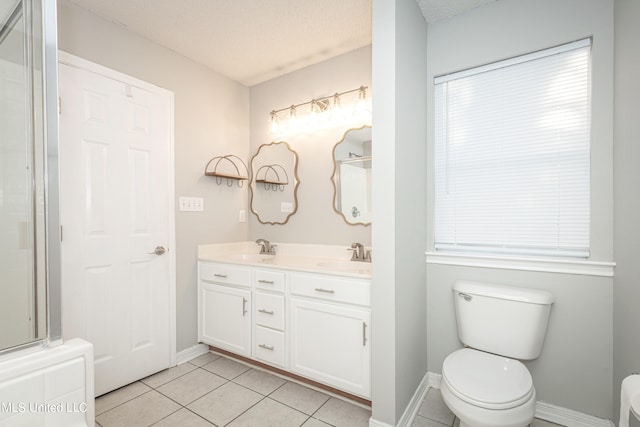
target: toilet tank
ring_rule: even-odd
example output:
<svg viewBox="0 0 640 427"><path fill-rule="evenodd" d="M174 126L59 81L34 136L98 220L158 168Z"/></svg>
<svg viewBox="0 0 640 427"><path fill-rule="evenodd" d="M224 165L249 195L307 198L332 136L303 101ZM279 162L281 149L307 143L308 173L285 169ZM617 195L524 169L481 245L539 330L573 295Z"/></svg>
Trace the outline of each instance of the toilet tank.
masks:
<svg viewBox="0 0 640 427"><path fill-rule="evenodd" d="M467 281L457 281L453 287L458 333L460 339L465 346L515 359L528 360L537 358L541 351L546 331L551 306L554 301L553 295L547 291Z"/></svg>

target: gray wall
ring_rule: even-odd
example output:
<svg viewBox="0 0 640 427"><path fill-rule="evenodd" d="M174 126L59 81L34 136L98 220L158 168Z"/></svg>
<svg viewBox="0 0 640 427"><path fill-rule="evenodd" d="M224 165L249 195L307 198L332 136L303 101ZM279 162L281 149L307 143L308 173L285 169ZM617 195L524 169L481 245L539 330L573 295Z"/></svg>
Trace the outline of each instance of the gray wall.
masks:
<svg viewBox="0 0 640 427"><path fill-rule="evenodd" d="M427 352L425 268L424 261L425 241L426 189L425 168L426 128L424 120L426 113L426 39L427 27L416 2L412 0L373 0L373 84L375 91L373 110L373 232L372 237L375 254L373 268L372 371L373 419L380 422L396 425L427 370Z"/></svg>
<svg viewBox="0 0 640 427"><path fill-rule="evenodd" d="M275 242L331 244L347 246L357 241L369 246L371 241L371 226L349 225L333 209L334 188L330 179L333 172L333 146L341 140L348 129L362 126L363 122L355 120L349 125L330 128L312 133L305 133L282 137L274 137L271 132L269 119L271 111L363 86L369 86L368 96L372 96L371 83L371 45L356 50L251 87L250 92L250 152L253 157L260 145L285 140L298 155L298 175L300 182L298 189L298 211L283 225L261 224L253 213L248 212L250 239L265 238ZM308 107L299 107L299 114L308 112Z"/></svg>
<svg viewBox="0 0 640 427"><path fill-rule="evenodd" d="M613 2L602 0L511 0L492 3L453 18L428 25L428 81L432 82L434 76L475 66L587 37L593 35L592 76L592 127L591 136L592 164L591 187L591 261L613 261L612 143L613 139ZM440 374L443 360L450 352L462 346L457 338L451 288L455 280L468 279L550 290L556 298L542 355L539 359L527 363L532 373L539 400L603 418L612 418L612 358L613 278L439 265L429 264L427 269L428 341L428 370ZM427 248L433 249L433 192L429 184L427 203L429 207ZM433 113L429 118L429 153L433 152ZM428 105L433 105L433 85L429 84ZM428 162L428 181L433 182L432 162Z"/></svg>
<svg viewBox="0 0 640 427"><path fill-rule="evenodd" d="M640 52L638 46L640 39L640 3L636 0L615 0L615 148L614 152L615 246L616 274L614 280L614 383L613 391L615 400L614 413L616 421L619 416L619 396L622 379L632 373L640 372L640 341L638 341L638 329L640 325L640 270L638 266L640 243L640 192L637 187L640 182L640 129L638 122L640 111L638 104L640 97ZM634 424L639 427L640 422Z"/></svg>
<svg viewBox="0 0 640 427"><path fill-rule="evenodd" d="M248 233L247 224L238 223L238 210L247 208L247 189L230 188L225 185L217 186L214 179L203 175L207 160L217 155L234 154L246 159L248 155L249 137L249 89L175 53L82 9L60 3L58 9L59 48L64 51L149 82L174 92L175 112L175 189L176 193L177 317L177 352L197 344L196 293L196 252L198 244L246 240ZM179 196L204 197L205 212L178 212L177 201Z"/></svg>

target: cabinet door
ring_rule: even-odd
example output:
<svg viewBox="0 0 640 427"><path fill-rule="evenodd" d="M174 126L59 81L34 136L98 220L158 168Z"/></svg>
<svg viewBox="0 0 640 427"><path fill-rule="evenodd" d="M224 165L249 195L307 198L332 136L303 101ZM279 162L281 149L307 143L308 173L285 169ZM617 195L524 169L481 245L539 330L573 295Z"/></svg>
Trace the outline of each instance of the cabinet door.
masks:
<svg viewBox="0 0 640 427"><path fill-rule="evenodd" d="M200 282L199 340L204 343L225 349L241 355L251 356L251 291Z"/></svg>
<svg viewBox="0 0 640 427"><path fill-rule="evenodd" d="M369 339L370 311L368 310L298 299L291 299L290 306L290 359L291 363L290 370L328 385L368 398L370 397L370 374L371 360Z"/></svg>

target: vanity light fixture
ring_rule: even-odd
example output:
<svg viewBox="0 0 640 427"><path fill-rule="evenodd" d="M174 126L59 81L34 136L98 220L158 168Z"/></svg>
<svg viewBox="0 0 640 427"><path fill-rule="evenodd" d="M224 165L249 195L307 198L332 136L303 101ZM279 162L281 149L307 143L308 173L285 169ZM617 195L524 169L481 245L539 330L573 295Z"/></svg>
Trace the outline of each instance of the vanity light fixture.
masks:
<svg viewBox="0 0 640 427"><path fill-rule="evenodd" d="M307 102L292 105L288 107L270 111L270 121L272 134L287 134L309 132L317 129L344 124L352 125L361 123L370 124L371 116L370 100L367 96L367 86L360 86L358 88L338 93L325 97L313 99ZM308 113L302 113L300 107L309 106ZM288 112L288 120L284 115Z"/></svg>

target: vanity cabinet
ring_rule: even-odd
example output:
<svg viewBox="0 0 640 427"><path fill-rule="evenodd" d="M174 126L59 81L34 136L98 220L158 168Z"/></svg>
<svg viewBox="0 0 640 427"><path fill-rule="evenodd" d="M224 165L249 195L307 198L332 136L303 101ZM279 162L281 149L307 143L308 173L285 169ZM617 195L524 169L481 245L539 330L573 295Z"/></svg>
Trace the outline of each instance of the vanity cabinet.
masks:
<svg viewBox="0 0 640 427"><path fill-rule="evenodd" d="M371 349L370 344L370 281L312 274L294 273L291 278L290 323L290 371L360 396L370 396Z"/></svg>
<svg viewBox="0 0 640 427"><path fill-rule="evenodd" d="M198 285L199 304L198 323L201 342L277 367L350 393L369 398L371 359L370 336L370 279L325 274L200 261Z"/></svg>
<svg viewBox="0 0 640 427"><path fill-rule="evenodd" d="M251 356L251 334L252 324L251 320L252 294L250 287L251 270L249 268L213 263L199 263L199 276L198 287L199 296L198 337L199 341L230 351L243 356Z"/></svg>
<svg viewBox="0 0 640 427"><path fill-rule="evenodd" d="M254 310L254 340L253 355L255 359L282 368L286 368L286 353L285 314L285 286L286 276L283 271L275 271L260 269L255 269L254 276L254 295L255 299Z"/></svg>

